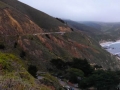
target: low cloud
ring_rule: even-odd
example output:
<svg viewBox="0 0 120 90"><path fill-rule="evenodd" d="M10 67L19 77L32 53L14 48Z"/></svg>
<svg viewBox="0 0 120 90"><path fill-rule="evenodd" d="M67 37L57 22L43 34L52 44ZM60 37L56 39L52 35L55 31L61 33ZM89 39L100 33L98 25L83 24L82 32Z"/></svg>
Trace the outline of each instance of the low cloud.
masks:
<svg viewBox="0 0 120 90"><path fill-rule="evenodd" d="M65 18L65 19L69 19L77 21L96 21L113 22L120 22L120 0L33 0L35 1L31 0L20 0L20 1L25 3L31 6L48 14L54 17Z"/></svg>

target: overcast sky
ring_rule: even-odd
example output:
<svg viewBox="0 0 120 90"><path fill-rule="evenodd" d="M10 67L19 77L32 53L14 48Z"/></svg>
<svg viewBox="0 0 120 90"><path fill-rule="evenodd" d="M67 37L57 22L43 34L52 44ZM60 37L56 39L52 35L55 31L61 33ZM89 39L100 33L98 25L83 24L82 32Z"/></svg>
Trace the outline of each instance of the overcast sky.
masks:
<svg viewBox="0 0 120 90"><path fill-rule="evenodd" d="M120 0L18 0L25 3L31 6L48 14L54 17L64 18L65 19L69 19L77 21L96 21L113 22L120 22Z"/></svg>

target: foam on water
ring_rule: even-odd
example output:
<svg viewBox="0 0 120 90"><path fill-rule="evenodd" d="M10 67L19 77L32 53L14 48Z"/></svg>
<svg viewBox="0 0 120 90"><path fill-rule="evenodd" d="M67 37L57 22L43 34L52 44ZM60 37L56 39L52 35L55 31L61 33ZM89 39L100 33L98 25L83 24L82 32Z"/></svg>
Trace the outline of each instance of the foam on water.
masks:
<svg viewBox="0 0 120 90"><path fill-rule="evenodd" d="M106 42L104 43L100 43L100 44L102 47L111 45L111 44L115 42Z"/></svg>
<svg viewBox="0 0 120 90"><path fill-rule="evenodd" d="M115 42L109 42L101 43L100 45L104 48L109 52L114 55L116 55L120 56L120 40L119 40Z"/></svg>

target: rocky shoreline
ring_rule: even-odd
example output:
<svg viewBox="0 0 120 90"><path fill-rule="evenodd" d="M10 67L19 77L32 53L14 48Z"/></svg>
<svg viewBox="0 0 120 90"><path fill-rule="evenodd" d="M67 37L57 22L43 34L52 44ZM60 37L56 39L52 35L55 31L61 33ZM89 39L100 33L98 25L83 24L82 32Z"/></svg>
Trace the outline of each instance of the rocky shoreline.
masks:
<svg viewBox="0 0 120 90"><path fill-rule="evenodd" d="M110 46L114 44L120 43L120 40L115 40L117 41L108 41L104 42L106 41L100 43L101 46L107 51L118 58L120 61L120 51L116 52L112 52L119 49L120 48L118 48Z"/></svg>
<svg viewBox="0 0 120 90"><path fill-rule="evenodd" d="M119 40L113 41L101 41L98 43L102 46L108 45L116 43L120 43L120 38Z"/></svg>

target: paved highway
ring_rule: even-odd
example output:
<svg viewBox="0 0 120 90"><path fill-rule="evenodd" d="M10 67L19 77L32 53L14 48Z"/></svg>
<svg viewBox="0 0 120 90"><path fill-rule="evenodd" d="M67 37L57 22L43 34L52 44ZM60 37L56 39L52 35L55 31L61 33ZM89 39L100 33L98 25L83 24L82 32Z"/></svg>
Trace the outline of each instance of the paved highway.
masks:
<svg viewBox="0 0 120 90"><path fill-rule="evenodd" d="M0 35L1 36L5 37L4 36L6 37L9 36L20 36L31 35L38 36L36 35L40 35L53 34L58 34L63 35L67 32L43 32L45 33L40 33L28 34L22 34L10 35Z"/></svg>

